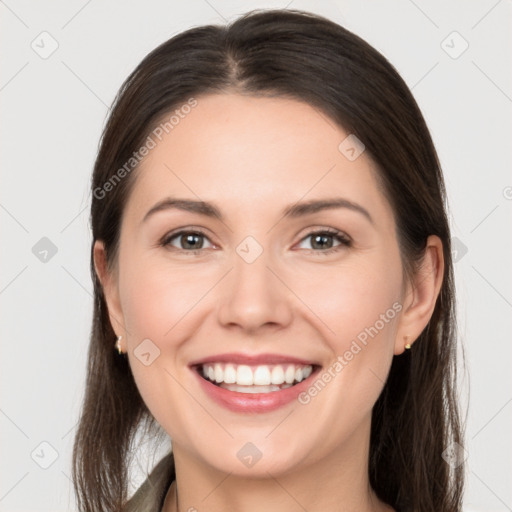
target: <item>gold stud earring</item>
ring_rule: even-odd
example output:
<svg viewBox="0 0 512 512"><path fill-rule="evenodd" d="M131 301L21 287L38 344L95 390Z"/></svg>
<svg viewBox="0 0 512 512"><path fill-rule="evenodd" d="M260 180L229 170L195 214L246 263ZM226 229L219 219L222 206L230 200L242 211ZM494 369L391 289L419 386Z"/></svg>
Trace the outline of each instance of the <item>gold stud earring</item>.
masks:
<svg viewBox="0 0 512 512"><path fill-rule="evenodd" d="M115 348L117 349L119 354L123 353L122 352L121 342L122 336L118 336L115 344Z"/></svg>
<svg viewBox="0 0 512 512"><path fill-rule="evenodd" d="M405 342L406 340L405 349L407 350L411 349L411 344L407 342L408 338L410 337L408 336L404 336Z"/></svg>

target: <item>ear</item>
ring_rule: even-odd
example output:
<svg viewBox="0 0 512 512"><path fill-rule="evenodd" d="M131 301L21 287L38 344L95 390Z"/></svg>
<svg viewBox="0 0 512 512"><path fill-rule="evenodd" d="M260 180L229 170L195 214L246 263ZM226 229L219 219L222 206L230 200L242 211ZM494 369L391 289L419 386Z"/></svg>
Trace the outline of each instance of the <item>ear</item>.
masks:
<svg viewBox="0 0 512 512"><path fill-rule="evenodd" d="M119 298L118 281L118 277L116 272L110 272L107 267L106 253L103 241L97 240L94 244L93 252L94 264L96 273L101 283L107 306L111 325L114 331L118 336L121 335L125 338L125 324Z"/></svg>
<svg viewBox="0 0 512 512"><path fill-rule="evenodd" d="M399 323L395 343L394 354L398 355L404 353L406 343L412 344L420 335L427 325L433 313L443 280L444 266L443 245L439 237L432 235L428 237L424 255L419 269L413 279L407 285L403 300L403 311Z"/></svg>

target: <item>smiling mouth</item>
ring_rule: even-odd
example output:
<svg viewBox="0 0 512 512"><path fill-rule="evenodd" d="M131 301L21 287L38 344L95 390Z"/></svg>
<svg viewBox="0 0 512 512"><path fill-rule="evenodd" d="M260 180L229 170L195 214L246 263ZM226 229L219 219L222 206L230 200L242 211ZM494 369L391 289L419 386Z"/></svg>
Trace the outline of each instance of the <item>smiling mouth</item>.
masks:
<svg viewBox="0 0 512 512"><path fill-rule="evenodd" d="M261 365L257 366L241 365L226 363L206 363L194 366L195 371L205 380L221 388L236 392L249 394L277 392L294 386L307 379L321 367L314 364L307 365L291 364Z"/></svg>

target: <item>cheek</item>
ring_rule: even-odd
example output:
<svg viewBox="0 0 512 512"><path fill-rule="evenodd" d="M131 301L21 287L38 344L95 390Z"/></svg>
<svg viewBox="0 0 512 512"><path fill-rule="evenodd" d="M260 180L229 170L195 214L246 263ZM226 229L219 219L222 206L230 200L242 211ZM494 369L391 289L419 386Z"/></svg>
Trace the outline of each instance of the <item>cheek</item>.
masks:
<svg viewBox="0 0 512 512"><path fill-rule="evenodd" d="M212 286L212 276L200 271L191 271L190 268L171 266L164 261L145 261L142 257L137 264L125 269L125 279L120 290L122 301L122 307L127 330L133 334L134 344L138 337L154 339L156 344L172 343L174 330L179 328L189 312L195 307Z"/></svg>
<svg viewBox="0 0 512 512"><path fill-rule="evenodd" d="M351 280L338 295L338 308L331 307L330 313L332 322L336 322L336 338L339 342L337 348L344 351L350 349L353 341L359 341L362 346L368 347L370 339L378 339L379 343L372 344L375 350L382 350L392 338L397 310L397 306L393 307L399 297L399 283L390 283L376 275L367 274L359 280L353 275Z"/></svg>
<svg viewBox="0 0 512 512"><path fill-rule="evenodd" d="M317 318L314 322L318 327L332 357L330 374L325 377L331 384L327 384L334 392L332 396L350 408L360 408L361 412L368 411L373 405L383 386L392 361L397 323L402 307L400 302L401 276L401 267L398 259L384 259L380 260L376 258L371 261L336 270L316 280L302 281L298 295L309 298L307 304ZM335 360L339 363L334 367Z"/></svg>
<svg viewBox="0 0 512 512"><path fill-rule="evenodd" d="M374 326L383 334L389 333L395 321L400 306L393 306L400 297L401 281L400 267L392 262L383 262L379 265L374 261L369 263L329 269L319 273L311 272L308 277L304 275L295 282L294 288L298 291L297 295L307 298L307 305L317 319L314 323L319 325L325 335L325 339L330 341L331 347L339 354L347 350L351 340L359 338L362 342L369 328L375 337Z"/></svg>
<svg viewBox="0 0 512 512"><path fill-rule="evenodd" d="M187 418L182 412L191 399L185 389L176 382L182 382L188 370L183 368L179 346L189 338L197 326L192 324L194 307L211 286L211 279L189 271L177 270L160 262L149 261L143 257L132 264L127 262L120 285L120 292L122 299L122 307L128 339L130 366L138 389L143 400L157 421L172 436L180 437L180 433L186 430Z"/></svg>

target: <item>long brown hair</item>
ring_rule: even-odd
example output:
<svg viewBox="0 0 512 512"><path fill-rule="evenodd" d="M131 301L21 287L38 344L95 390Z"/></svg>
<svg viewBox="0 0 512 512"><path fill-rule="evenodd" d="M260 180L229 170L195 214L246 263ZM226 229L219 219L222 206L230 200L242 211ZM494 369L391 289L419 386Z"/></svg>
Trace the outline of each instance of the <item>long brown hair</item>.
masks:
<svg viewBox="0 0 512 512"><path fill-rule="evenodd" d="M392 65L364 40L328 19L302 11L281 10L257 11L248 13L226 26L202 26L180 33L149 53L122 85L104 130L92 177L91 223L93 236L90 271L94 285L94 311L88 358L86 389L73 452L73 481L80 511L120 511L128 498L129 456L134 450L133 441L142 424L145 434L157 436L162 431L141 398L126 358L114 352L115 333L110 323L102 288L94 269L93 246L96 239L104 241L110 271L116 268L122 213L136 178L137 164L131 160L162 117L202 94L233 92L250 95L288 97L309 103L364 143L368 155L376 162L384 192L393 209L405 275L411 277L424 252L427 236L434 234L442 239L445 267L443 282L431 320L410 351L393 359L389 377L373 409L369 467L370 483L380 498L398 510L453 512L461 510L464 464L446 457L446 449L463 445L456 395L456 329L454 283L445 188L441 168L428 128L411 92Z"/></svg>

